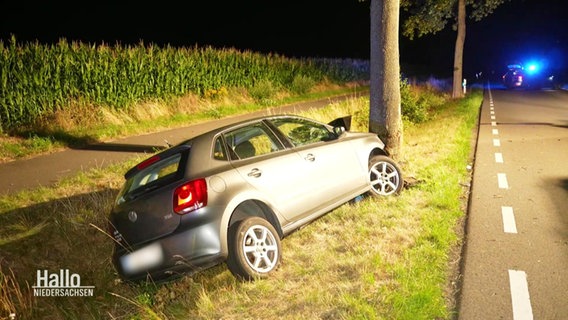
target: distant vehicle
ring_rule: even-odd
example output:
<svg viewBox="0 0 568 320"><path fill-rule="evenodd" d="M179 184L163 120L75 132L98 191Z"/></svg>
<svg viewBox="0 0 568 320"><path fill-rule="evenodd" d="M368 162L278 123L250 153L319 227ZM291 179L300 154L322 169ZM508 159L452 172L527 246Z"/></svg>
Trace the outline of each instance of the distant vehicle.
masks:
<svg viewBox="0 0 568 320"><path fill-rule="evenodd" d="M505 87L509 89L519 88L530 89L540 89L546 87L554 88L557 83L555 77L552 72L536 62L528 63L526 67L520 64L511 64L507 66L508 70L502 77Z"/></svg>
<svg viewBox="0 0 568 320"><path fill-rule="evenodd" d="M118 195L109 217L109 230L116 242L112 261L121 278L134 281L145 279L158 280L190 272L195 272L225 262L233 275L240 279L250 280L267 277L279 264L281 257L280 239L337 207L363 194L387 196L399 193L403 186L403 177L398 165L388 156L383 143L376 134L349 132L350 118L335 120L332 125L293 115L274 115L235 123L197 136L161 152L140 163L126 172L124 185Z"/></svg>
<svg viewBox="0 0 568 320"><path fill-rule="evenodd" d="M521 65L517 64L513 65L508 65L508 70L503 76L503 82L506 87L510 89L514 88L518 88L522 86L523 86L524 76L525 78L523 68Z"/></svg>

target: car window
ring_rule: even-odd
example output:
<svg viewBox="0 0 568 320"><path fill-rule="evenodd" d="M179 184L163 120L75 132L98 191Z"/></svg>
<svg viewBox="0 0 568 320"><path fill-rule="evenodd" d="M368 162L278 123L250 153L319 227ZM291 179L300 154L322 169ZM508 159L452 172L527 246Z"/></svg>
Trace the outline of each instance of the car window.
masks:
<svg viewBox="0 0 568 320"><path fill-rule="evenodd" d="M117 200L118 203L124 202L127 195L134 193L140 190L152 189L170 181L175 177L180 167L181 155L182 154L178 153L174 155L152 164L136 173L126 181L121 191Z"/></svg>
<svg viewBox="0 0 568 320"><path fill-rule="evenodd" d="M220 136L215 139L215 141L213 153L213 158L216 160L222 160L224 161L229 160L224 147L223 146L223 141L221 136Z"/></svg>
<svg viewBox="0 0 568 320"><path fill-rule="evenodd" d="M252 157L266 154L277 151L282 149L280 142L264 124L259 122L228 132L224 134L225 139L231 152L231 159L236 160L240 159L240 160Z"/></svg>
<svg viewBox="0 0 568 320"><path fill-rule="evenodd" d="M290 118L284 118L282 119L276 119L271 121L293 144L295 146L300 146L314 143L322 141L328 141L334 139L335 135L330 131L326 125L302 119Z"/></svg>

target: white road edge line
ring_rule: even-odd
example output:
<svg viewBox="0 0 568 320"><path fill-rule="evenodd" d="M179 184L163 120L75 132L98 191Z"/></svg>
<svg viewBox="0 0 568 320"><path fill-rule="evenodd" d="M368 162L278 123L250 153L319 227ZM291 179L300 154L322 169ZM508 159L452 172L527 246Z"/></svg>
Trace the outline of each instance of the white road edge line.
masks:
<svg viewBox="0 0 568 320"><path fill-rule="evenodd" d="M515 320L533 320L533 316L529 293L526 273L524 271L512 270L508 270L509 275L511 296L512 300L513 318Z"/></svg>
<svg viewBox="0 0 568 320"><path fill-rule="evenodd" d="M514 215L513 208L508 206L503 206L501 207L502 211L502 215L504 231L506 233L511 233L516 234L517 232L515 217Z"/></svg>
<svg viewBox="0 0 568 320"><path fill-rule="evenodd" d="M503 189L507 189L509 188L507 179L506 174L502 173L498 173L498 184L499 188Z"/></svg>

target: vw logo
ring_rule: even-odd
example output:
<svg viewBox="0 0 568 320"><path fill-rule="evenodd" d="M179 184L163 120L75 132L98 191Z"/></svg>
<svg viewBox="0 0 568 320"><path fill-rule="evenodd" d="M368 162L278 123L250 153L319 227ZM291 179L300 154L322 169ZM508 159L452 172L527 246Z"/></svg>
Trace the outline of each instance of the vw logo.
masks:
<svg viewBox="0 0 568 320"><path fill-rule="evenodd" d="M135 211L131 211L128 213L128 217L131 222L135 222L137 219L137 213Z"/></svg>

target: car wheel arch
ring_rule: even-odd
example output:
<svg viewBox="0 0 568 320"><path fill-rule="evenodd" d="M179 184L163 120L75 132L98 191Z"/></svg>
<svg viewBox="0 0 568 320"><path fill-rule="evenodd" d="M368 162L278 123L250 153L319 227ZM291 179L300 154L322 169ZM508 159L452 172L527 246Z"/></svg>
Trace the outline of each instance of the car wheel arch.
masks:
<svg viewBox="0 0 568 320"><path fill-rule="evenodd" d="M372 150L371 151L369 154L368 161L369 161L375 156L389 156L388 152L385 150L378 148L376 148Z"/></svg>
<svg viewBox="0 0 568 320"><path fill-rule="evenodd" d="M262 218L268 221L276 230L280 238L283 238L283 232L281 226L277 217L273 210L265 203L259 200L254 199L250 199L242 202L233 210L227 226L227 230L233 225L246 218L254 216Z"/></svg>

